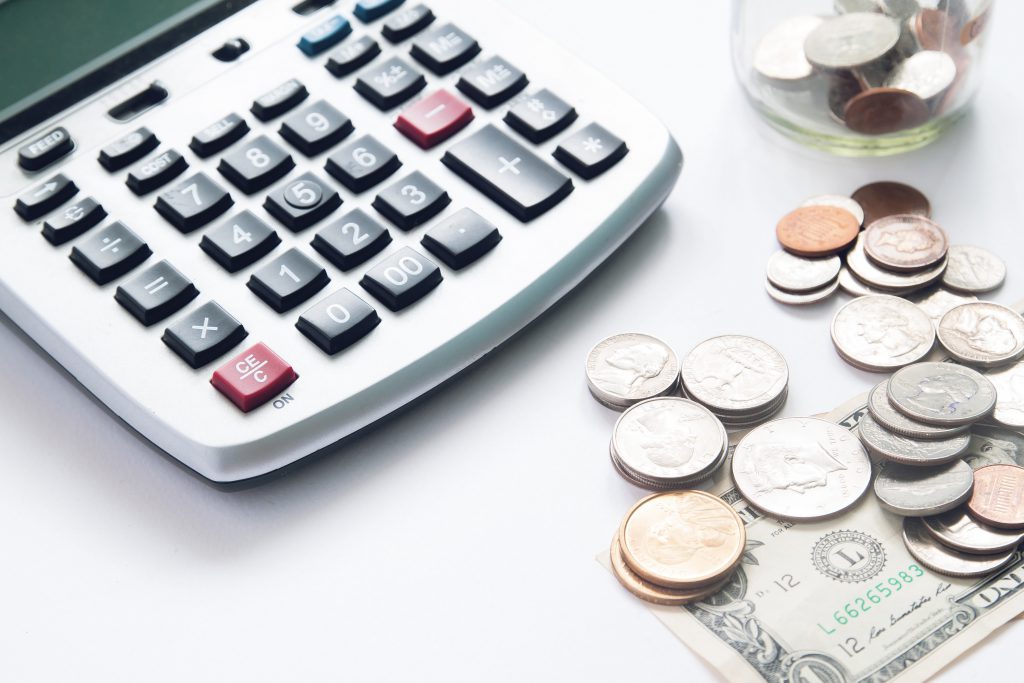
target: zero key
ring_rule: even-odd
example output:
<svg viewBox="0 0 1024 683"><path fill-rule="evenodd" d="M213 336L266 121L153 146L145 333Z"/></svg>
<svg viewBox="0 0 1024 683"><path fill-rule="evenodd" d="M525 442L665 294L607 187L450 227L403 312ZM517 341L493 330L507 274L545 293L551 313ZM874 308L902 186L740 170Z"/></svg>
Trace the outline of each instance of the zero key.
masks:
<svg viewBox="0 0 1024 683"><path fill-rule="evenodd" d="M72 197L79 191L75 183L62 174L57 174L43 183L28 190L17 199L14 208L17 214L26 221L31 221L47 213Z"/></svg>

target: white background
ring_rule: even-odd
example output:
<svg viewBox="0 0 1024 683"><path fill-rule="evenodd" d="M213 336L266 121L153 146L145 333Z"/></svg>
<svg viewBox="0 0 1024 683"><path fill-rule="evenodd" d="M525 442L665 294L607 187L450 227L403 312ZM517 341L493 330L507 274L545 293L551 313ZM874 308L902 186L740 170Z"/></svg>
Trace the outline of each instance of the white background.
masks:
<svg viewBox="0 0 1024 683"><path fill-rule="evenodd" d="M879 379L843 364L830 346L827 324L845 296L805 310L778 306L763 293L763 265L775 246L774 222L808 195L850 192L865 181L899 179L923 189L953 240L987 246L1006 257L1011 275L992 299L1008 302L1024 297L1024 232L1021 225L1022 75L1018 29L1024 22L1024 5L1002 1L993 22L985 80L972 115L936 145L898 158L856 161L834 158L786 144L754 118L733 79L729 49L729 4L725 0L611 3L503 0L651 107L673 131L687 156L682 179L664 206L610 262L532 327L429 401L331 456L270 485L242 493L223 494L188 476L112 419L5 320L0 328L0 681L155 681L500 680L701 681L716 676L594 561L630 504L643 493L622 481L607 462L607 441L616 415L590 399L583 380L583 356L594 342L615 331L647 331L668 340L680 354L705 338L724 333L751 333L777 346L789 360L793 380L785 415L801 415L828 410ZM947 681L998 679L1017 661L1024 625L1015 622L966 656L939 678Z"/></svg>

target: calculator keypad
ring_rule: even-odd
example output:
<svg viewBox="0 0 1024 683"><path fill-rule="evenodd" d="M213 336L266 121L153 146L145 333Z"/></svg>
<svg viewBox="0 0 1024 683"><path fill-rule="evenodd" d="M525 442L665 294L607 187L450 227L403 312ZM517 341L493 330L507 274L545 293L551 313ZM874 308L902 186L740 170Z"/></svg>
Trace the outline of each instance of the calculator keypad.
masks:
<svg viewBox="0 0 1024 683"><path fill-rule="evenodd" d="M432 11L426 5L418 4L394 13L386 19L381 29L384 37L393 43L398 43L420 32L434 21L435 17Z"/></svg>
<svg viewBox="0 0 1024 683"><path fill-rule="evenodd" d="M321 220L338 208L341 204L341 200L337 192L324 181L312 173L305 173L270 193L265 202L264 207L268 212L292 231L297 232L310 226Z"/></svg>
<svg viewBox="0 0 1024 683"><path fill-rule="evenodd" d="M245 194L253 194L265 188L288 173L295 165L290 154L266 136L262 135L227 153L221 160L218 166L218 171Z"/></svg>
<svg viewBox="0 0 1024 683"><path fill-rule="evenodd" d="M205 225L228 210L234 203L229 193L203 173L197 173L182 182L172 189L164 192L159 195L154 206L157 212L183 233L187 233Z"/></svg>
<svg viewBox="0 0 1024 683"><path fill-rule="evenodd" d="M302 313L296 324L296 328L325 352L332 355L351 345L366 335L382 321L374 308L346 288L343 288L319 301Z"/></svg>
<svg viewBox="0 0 1024 683"><path fill-rule="evenodd" d="M198 296L199 292L195 285L179 272L168 262L164 260L150 267L118 288L115 293L115 299L146 327L167 318Z"/></svg>
<svg viewBox="0 0 1024 683"><path fill-rule="evenodd" d="M295 79L290 79L256 99L251 106L252 113L261 121L267 121L277 117L292 109L308 97L308 91L302 83Z"/></svg>
<svg viewBox="0 0 1024 683"><path fill-rule="evenodd" d="M314 295L328 284L329 278L325 269L296 249L292 248L258 269L251 276L247 286L277 312L286 312Z"/></svg>
<svg viewBox="0 0 1024 683"><path fill-rule="evenodd" d="M352 27L349 21L340 15L334 15L312 29L302 36L297 46L302 52L311 57L319 54L340 42L351 33Z"/></svg>
<svg viewBox="0 0 1024 683"><path fill-rule="evenodd" d="M77 185L63 174L58 174L49 178L42 183L32 187L17 198L14 208L16 213L24 220L30 221L40 217L76 195L78 191Z"/></svg>
<svg viewBox="0 0 1024 683"><path fill-rule="evenodd" d="M528 83L526 74L499 56L493 56L465 70L456 85L457 88L486 109L494 108L525 88Z"/></svg>
<svg viewBox="0 0 1024 683"><path fill-rule="evenodd" d="M554 157L572 171L586 179L591 179L606 171L624 157L628 151L627 144L598 124L592 123L576 133L561 141L554 153Z"/></svg>
<svg viewBox="0 0 1024 683"><path fill-rule="evenodd" d="M439 285L443 278L439 267L429 259L410 247L405 247L378 262L360 281L360 285L392 311L398 311L416 302Z"/></svg>
<svg viewBox="0 0 1024 683"><path fill-rule="evenodd" d="M423 246L450 268L457 270L464 268L481 257L495 247L502 238L497 227L470 209L464 208L432 227L424 236L422 240Z"/></svg>
<svg viewBox="0 0 1024 683"><path fill-rule="evenodd" d="M381 251L393 240L387 229L360 209L354 209L317 232L310 245L340 270L347 271L363 263Z"/></svg>
<svg viewBox="0 0 1024 683"><path fill-rule="evenodd" d="M194 135L191 140L189 146L196 155L202 158L208 157L221 151L243 137L251 130L246 120L237 114L231 113L208 126Z"/></svg>
<svg viewBox="0 0 1024 683"><path fill-rule="evenodd" d="M65 208L59 213L43 222L42 229L42 234L50 243L56 246L63 244L83 234L103 220L108 215L105 210L93 197L87 197Z"/></svg>
<svg viewBox="0 0 1024 683"><path fill-rule="evenodd" d="M290 365L263 343L258 343L229 360L214 372L210 383L244 412L248 412L269 400L289 386L299 377Z"/></svg>
<svg viewBox="0 0 1024 683"><path fill-rule="evenodd" d="M438 213L451 202L447 192L419 171L414 171L380 192L373 201L373 207L403 230L409 230L427 221Z"/></svg>
<svg viewBox="0 0 1024 683"><path fill-rule="evenodd" d="M319 100L287 117L283 122L279 131L282 137L306 156L314 156L334 146L350 134L354 128L350 119L324 100Z"/></svg>
<svg viewBox="0 0 1024 683"><path fill-rule="evenodd" d="M100 152L98 159L99 163L108 171L112 172L117 171L136 161L146 154L155 149L159 144L159 138L147 128L142 127L105 146Z"/></svg>
<svg viewBox="0 0 1024 683"><path fill-rule="evenodd" d="M245 210L207 232L200 241L200 247L212 258L229 272L235 272L255 262L270 252L280 243L281 239L273 229L249 211Z"/></svg>
<svg viewBox="0 0 1024 683"><path fill-rule="evenodd" d="M413 41L410 53L416 60L438 75L444 75L453 71L473 59L481 50L478 42L471 36L453 24L448 23L430 30Z"/></svg>
<svg viewBox="0 0 1024 683"><path fill-rule="evenodd" d="M334 76L341 78L353 72L373 60L381 51L379 43L369 36L363 35L356 39L347 41L330 53L325 66Z"/></svg>
<svg viewBox="0 0 1024 683"><path fill-rule="evenodd" d="M543 89L513 105L506 114L504 120L509 126L535 144L542 143L568 127L578 117L575 109L549 90Z"/></svg>
<svg viewBox="0 0 1024 683"><path fill-rule="evenodd" d="M137 235L121 222L115 222L73 247L69 259L98 284L103 285L128 272L146 260L153 253L147 244Z"/></svg>
<svg viewBox="0 0 1024 683"><path fill-rule="evenodd" d="M371 65L360 74L355 83L355 90L382 111L387 111L406 101L426 86L426 81L423 74L401 57L394 56L380 63Z"/></svg>
<svg viewBox="0 0 1024 683"><path fill-rule="evenodd" d="M438 144L450 137L470 123L474 117L472 109L463 102L445 90L441 89L422 99L404 110L396 120L395 127L421 147L427 149Z"/></svg>
<svg viewBox="0 0 1024 683"><path fill-rule="evenodd" d="M175 150L171 149L140 163L131 170L127 176L126 183L135 194L141 196L161 187L180 175L188 168L188 163L182 155Z"/></svg>
<svg viewBox="0 0 1024 683"><path fill-rule="evenodd" d="M248 334L243 325L215 302L210 301L185 316L166 328L162 336L162 341L185 361L191 367L197 369L207 364L225 353L244 339Z"/></svg>
<svg viewBox="0 0 1024 683"><path fill-rule="evenodd" d="M353 192L359 193L379 183L394 173L401 166L401 162L394 152L370 135L364 135L343 147L337 152L328 157L325 167L327 172Z"/></svg>

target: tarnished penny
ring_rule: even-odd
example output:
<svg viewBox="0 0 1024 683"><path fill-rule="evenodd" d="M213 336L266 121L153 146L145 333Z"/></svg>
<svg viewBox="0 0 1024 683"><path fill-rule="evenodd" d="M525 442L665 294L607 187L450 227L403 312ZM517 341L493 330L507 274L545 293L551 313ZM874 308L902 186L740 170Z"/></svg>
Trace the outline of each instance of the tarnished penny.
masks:
<svg viewBox="0 0 1024 683"><path fill-rule="evenodd" d="M861 225L849 211L832 206L815 205L797 208L782 218L777 224L776 235L779 242L787 250L797 255L814 257L831 255L845 249L857 236Z"/></svg>
<svg viewBox="0 0 1024 683"><path fill-rule="evenodd" d="M937 329L938 338L951 355L963 362L984 367L993 367L1014 362L1024 354L1024 317L1009 307L991 302L979 301L963 304L953 308L940 319Z"/></svg>
<svg viewBox="0 0 1024 683"><path fill-rule="evenodd" d="M989 2L977 15L967 22L961 31L960 36L960 41L962 45L966 45L975 40L985 29L991 17L992 2Z"/></svg>
<svg viewBox="0 0 1024 683"><path fill-rule="evenodd" d="M975 518L982 522L998 528L1024 529L1024 468L1014 465L992 465L975 470L974 475L975 482L973 494L967 503L968 512Z"/></svg>
<svg viewBox="0 0 1024 683"><path fill-rule="evenodd" d="M926 529L921 519L916 517L908 517L904 519L903 536L904 543L909 553L924 566L941 574L957 577L982 576L993 572L1008 563L1013 557L1013 551L990 555L982 555L963 553L945 546L936 540Z"/></svg>
<svg viewBox="0 0 1024 683"><path fill-rule="evenodd" d="M907 184L889 181L883 181L868 184L861 187L852 194L852 198L859 203L865 212L864 225L868 226L876 220L886 216L901 214L912 214L930 217L931 213L930 203L923 193Z"/></svg>
<svg viewBox="0 0 1024 683"><path fill-rule="evenodd" d="M862 239L866 255L877 264L889 270L903 272L914 272L934 266L945 258L949 246L946 232L937 224L925 217L913 214L901 214L883 217L872 222L865 230Z"/></svg>
<svg viewBox="0 0 1024 683"><path fill-rule="evenodd" d="M947 547L971 554L994 554L1012 550L1024 540L1024 531L999 529L976 521L960 507L935 516L921 518L926 531Z"/></svg>
<svg viewBox="0 0 1024 683"><path fill-rule="evenodd" d="M846 104L844 110L844 120L847 127L857 132L869 135L882 135L910 129L922 125L930 118L930 111L927 103L916 94L903 89L888 87L878 87L866 90L850 99Z"/></svg>
<svg viewBox="0 0 1024 683"><path fill-rule="evenodd" d="M612 541L610 549L610 560L614 575L623 586L637 597L651 603L672 606L682 605L698 601L716 593L726 586L732 577L727 577L723 580L710 586L691 589L673 589L657 585L644 579L629 567L623 558L617 534Z"/></svg>
<svg viewBox="0 0 1024 683"><path fill-rule="evenodd" d="M1006 266L1002 259L986 249L967 245L953 245L949 247L947 269L943 276L943 284L952 289L959 291L973 293L985 293L1001 286L1006 276Z"/></svg>

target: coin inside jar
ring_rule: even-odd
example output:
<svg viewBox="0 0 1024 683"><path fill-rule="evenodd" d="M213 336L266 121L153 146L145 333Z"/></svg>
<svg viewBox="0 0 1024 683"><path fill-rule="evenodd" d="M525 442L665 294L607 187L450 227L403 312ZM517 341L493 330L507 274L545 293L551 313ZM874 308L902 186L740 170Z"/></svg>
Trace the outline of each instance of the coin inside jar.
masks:
<svg viewBox="0 0 1024 683"><path fill-rule="evenodd" d="M963 362L984 367L993 367L1013 362L1024 356L1024 317L1012 309L992 302L977 301L964 304L953 308L940 319L937 329L938 338L951 355Z"/></svg>
<svg viewBox="0 0 1024 683"><path fill-rule="evenodd" d="M972 495L967 504L967 510L976 519L997 528L1024 529L1024 468L1016 465L992 465L974 470L975 486Z"/></svg>
<svg viewBox="0 0 1024 683"><path fill-rule="evenodd" d="M917 189L905 184L891 181L882 181L865 185L855 191L851 196L863 207L865 214L864 225L868 226L876 220L885 216L901 214L913 214L931 217L931 208L928 199Z"/></svg>
<svg viewBox="0 0 1024 683"><path fill-rule="evenodd" d="M916 517L908 517L904 519L903 536L904 543L909 553L924 566L941 574L957 577L982 576L993 572L1008 563L1014 557L1012 552L990 555L982 555L963 553L943 545L927 532L921 519Z"/></svg>
<svg viewBox="0 0 1024 683"><path fill-rule="evenodd" d="M994 554L1012 550L1024 540L1024 531L1016 531L992 527L976 521L960 507L935 516L921 518L926 531L942 544L953 549L972 554Z"/></svg>
<svg viewBox="0 0 1024 683"><path fill-rule="evenodd" d="M840 356L855 366L868 371L879 372L891 371L918 361L927 355L934 343L935 333L932 322L919 308L903 299L886 295L872 295L855 299L838 310L833 319L831 327L832 340Z"/></svg>
<svg viewBox="0 0 1024 683"><path fill-rule="evenodd" d="M845 248L856 238L861 225L849 211L832 206L806 206L798 208L784 216L777 224L776 235L779 242L786 250L800 256L816 257L834 254Z"/></svg>
<svg viewBox="0 0 1024 683"><path fill-rule="evenodd" d="M957 69L954 60L945 52L934 50L923 50L912 55L897 65L885 80L885 87L894 88L910 92L925 101L938 97L952 85L957 75Z"/></svg>
<svg viewBox="0 0 1024 683"><path fill-rule="evenodd" d="M617 534L612 541L609 553L613 573L622 585L637 597L651 603L672 606L682 605L701 600L716 593L728 584L730 577L710 586L691 589L673 589L661 586L646 580L630 568L623 557Z"/></svg>
<svg viewBox="0 0 1024 683"><path fill-rule="evenodd" d="M932 440L914 439L887 431L869 415L862 416L858 426L858 435L866 447L873 453L889 461L915 467L932 467L944 465L960 458L970 446L970 433L964 433L941 440Z"/></svg>
<svg viewBox="0 0 1024 683"><path fill-rule="evenodd" d="M811 77L814 68L806 59L803 46L808 35L822 23L823 19L816 16L798 16L787 19L767 32L756 47L753 59L753 67L762 77L775 81L798 81Z"/></svg>
<svg viewBox="0 0 1024 683"><path fill-rule="evenodd" d="M601 341L589 352L586 363L586 373L588 386L596 399L605 406L619 410L646 399L667 394L675 390L678 378L678 364L675 354L667 344L657 338L644 334L629 333L611 336Z"/></svg>
<svg viewBox="0 0 1024 683"><path fill-rule="evenodd" d="M862 237L866 255L877 264L891 271L919 271L934 266L942 261L946 256L948 248L948 238L945 231L937 224L922 216L911 214L901 214L888 216L876 220L865 229Z"/></svg>
<svg viewBox="0 0 1024 683"><path fill-rule="evenodd" d="M973 483L973 470L960 459L943 466L923 468L890 463L877 476L874 483L874 492L882 507L898 515L919 517L939 514L960 506L971 494Z"/></svg>
<svg viewBox="0 0 1024 683"><path fill-rule="evenodd" d="M880 13L868 12L853 12L829 18L809 34L804 44L804 49L807 60L820 68L828 70L850 70L878 60L895 47L900 37L900 27L897 21Z"/></svg>
<svg viewBox="0 0 1024 683"><path fill-rule="evenodd" d="M954 363L926 362L908 366L893 374L887 385L887 392L890 403L899 411L914 420L942 426L953 426L973 423L990 414L996 402L996 389L989 380L974 370Z"/></svg>
<svg viewBox="0 0 1024 683"><path fill-rule="evenodd" d="M854 131L868 135L882 135L907 130L922 125L930 118L930 110L926 102L914 93L902 89L889 87L877 87L868 89L849 99L844 108L844 121L847 127Z"/></svg>
<svg viewBox="0 0 1024 683"><path fill-rule="evenodd" d="M948 264L943 276L943 284L952 289L970 293L985 293L1001 286L1006 276L1006 266L1002 259L989 251L978 247L965 245L951 245L948 251Z"/></svg>

